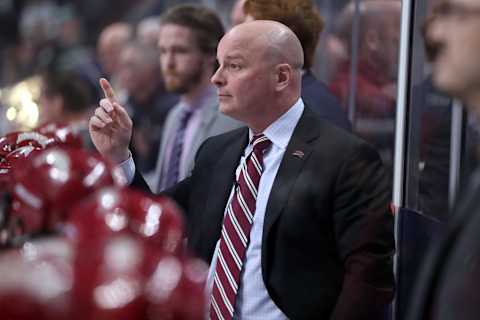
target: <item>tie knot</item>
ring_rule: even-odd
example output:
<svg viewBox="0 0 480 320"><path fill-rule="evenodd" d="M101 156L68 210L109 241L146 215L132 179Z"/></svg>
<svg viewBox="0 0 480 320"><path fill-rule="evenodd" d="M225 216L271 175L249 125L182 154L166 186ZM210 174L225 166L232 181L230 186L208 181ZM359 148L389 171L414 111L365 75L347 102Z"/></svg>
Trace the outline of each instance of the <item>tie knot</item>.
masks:
<svg viewBox="0 0 480 320"><path fill-rule="evenodd" d="M190 108L183 108L181 110L179 118L181 123L186 123L192 115L193 114L193 110Z"/></svg>
<svg viewBox="0 0 480 320"><path fill-rule="evenodd" d="M271 141L263 134L258 134L260 135L254 135L252 138L251 143L253 147L254 150L257 151L255 150L263 151L271 145Z"/></svg>

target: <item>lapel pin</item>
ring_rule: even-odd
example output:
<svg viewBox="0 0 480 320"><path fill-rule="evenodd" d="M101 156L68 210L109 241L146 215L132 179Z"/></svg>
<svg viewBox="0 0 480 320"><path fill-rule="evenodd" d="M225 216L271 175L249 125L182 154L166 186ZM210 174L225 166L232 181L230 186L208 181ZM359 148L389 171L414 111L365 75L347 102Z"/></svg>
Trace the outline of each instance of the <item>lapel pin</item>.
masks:
<svg viewBox="0 0 480 320"><path fill-rule="evenodd" d="M292 155L300 159L303 159L304 155L304 152L300 150L297 150L293 152Z"/></svg>

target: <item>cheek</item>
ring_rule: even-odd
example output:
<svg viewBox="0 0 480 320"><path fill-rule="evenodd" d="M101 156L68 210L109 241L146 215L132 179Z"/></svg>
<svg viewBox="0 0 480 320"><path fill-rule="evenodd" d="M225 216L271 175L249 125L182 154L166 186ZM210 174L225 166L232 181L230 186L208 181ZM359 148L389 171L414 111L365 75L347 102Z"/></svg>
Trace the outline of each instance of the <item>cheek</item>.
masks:
<svg viewBox="0 0 480 320"><path fill-rule="evenodd" d="M243 108L243 109L252 111L261 109L264 101L267 99L267 90L264 82L260 81L251 80L243 83L239 91L238 97L239 101Z"/></svg>
<svg viewBox="0 0 480 320"><path fill-rule="evenodd" d="M179 68L186 71L199 69L203 65L204 61L199 57L195 55L183 55L178 57L177 64Z"/></svg>
<svg viewBox="0 0 480 320"><path fill-rule="evenodd" d="M167 61L165 58L160 58L159 60L161 72L164 73L168 70L168 66Z"/></svg>

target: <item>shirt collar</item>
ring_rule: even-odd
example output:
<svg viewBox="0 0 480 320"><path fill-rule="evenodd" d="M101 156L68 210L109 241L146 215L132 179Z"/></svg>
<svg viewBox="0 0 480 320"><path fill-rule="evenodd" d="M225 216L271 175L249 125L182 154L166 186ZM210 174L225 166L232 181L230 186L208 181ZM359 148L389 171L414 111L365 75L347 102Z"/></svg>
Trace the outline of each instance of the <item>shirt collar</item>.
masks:
<svg viewBox="0 0 480 320"><path fill-rule="evenodd" d="M304 105L303 101L300 97L295 104L285 113L266 128L263 133L272 143L274 145L282 149L286 149L295 128L304 110ZM249 131L249 141L253 137L253 133L251 129Z"/></svg>

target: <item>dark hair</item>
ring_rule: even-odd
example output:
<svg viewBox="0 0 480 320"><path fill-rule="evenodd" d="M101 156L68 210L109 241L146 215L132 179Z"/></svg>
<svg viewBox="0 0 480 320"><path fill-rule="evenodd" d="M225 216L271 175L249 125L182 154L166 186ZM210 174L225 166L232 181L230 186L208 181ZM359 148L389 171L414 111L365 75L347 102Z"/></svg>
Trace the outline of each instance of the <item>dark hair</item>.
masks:
<svg viewBox="0 0 480 320"><path fill-rule="evenodd" d="M215 55L218 43L224 34L224 28L220 19L215 12L205 7L196 5L180 5L171 8L161 15L160 20L160 25L175 24L191 29L195 35L197 44L200 50L206 54Z"/></svg>
<svg viewBox="0 0 480 320"><path fill-rule="evenodd" d="M304 65L305 69L310 69L314 61L314 55L317 44L324 25L323 21L315 7L312 0L247 0L244 5L244 9L245 13L250 15L257 20L271 20L279 22L287 26L293 31L300 41L304 52Z"/></svg>
<svg viewBox="0 0 480 320"><path fill-rule="evenodd" d="M59 96L63 98L65 109L73 113L86 111L90 106L91 107L94 101L94 97L90 88L88 81L84 79L78 74L72 71L49 71L44 73L42 77L43 81L44 94L50 97Z"/></svg>

